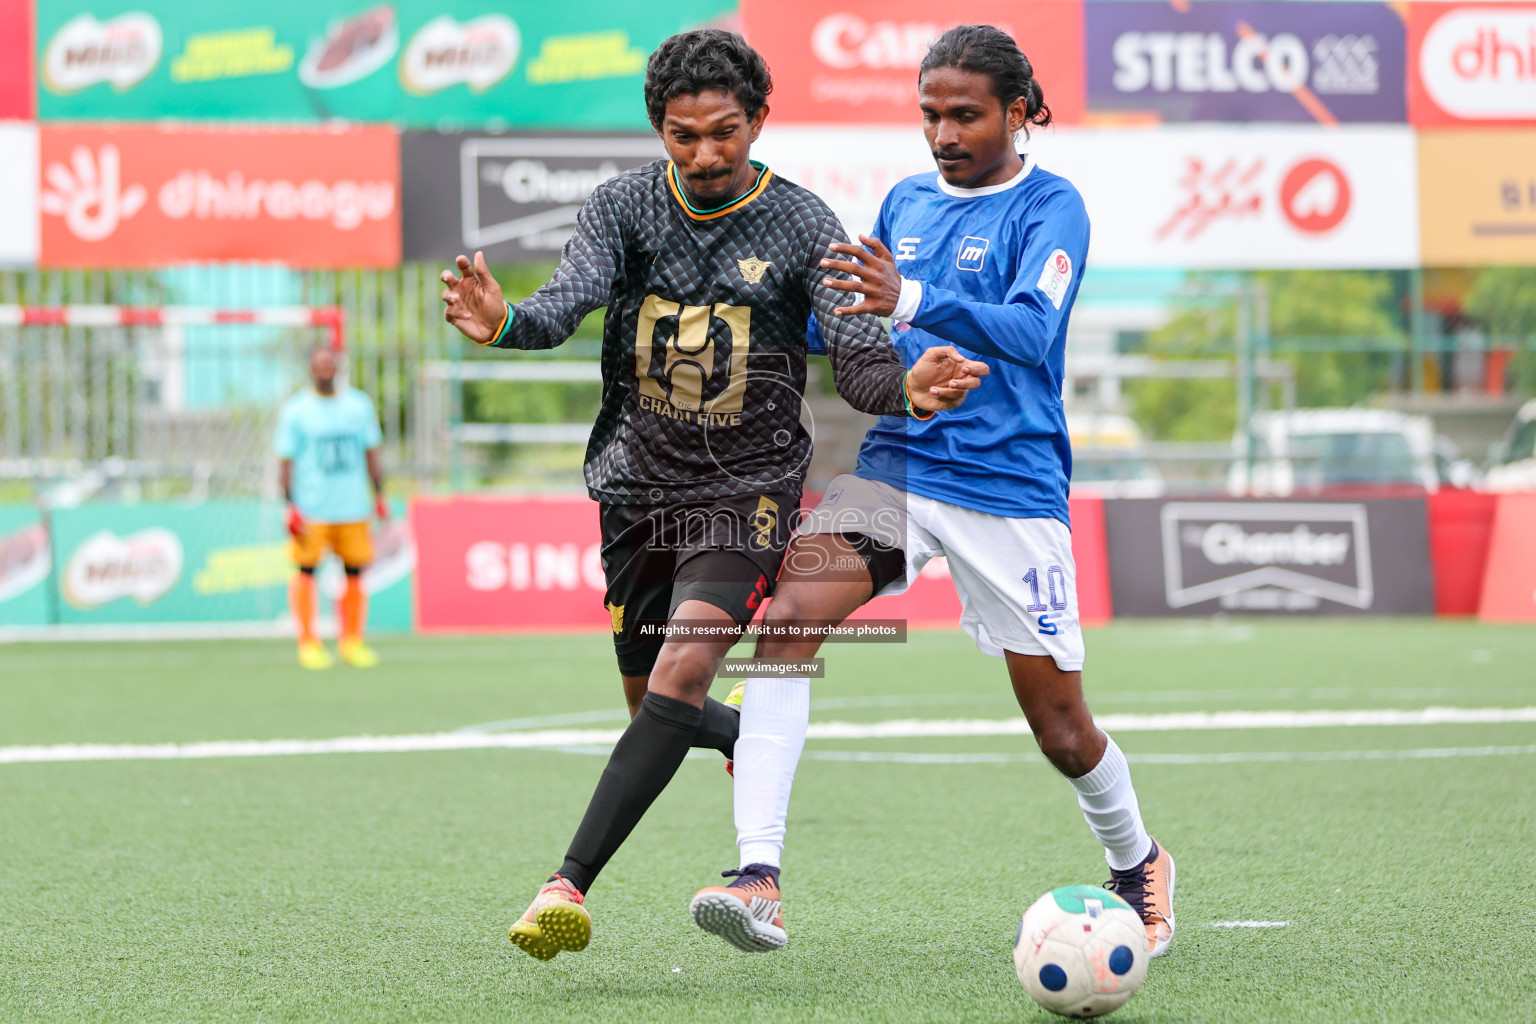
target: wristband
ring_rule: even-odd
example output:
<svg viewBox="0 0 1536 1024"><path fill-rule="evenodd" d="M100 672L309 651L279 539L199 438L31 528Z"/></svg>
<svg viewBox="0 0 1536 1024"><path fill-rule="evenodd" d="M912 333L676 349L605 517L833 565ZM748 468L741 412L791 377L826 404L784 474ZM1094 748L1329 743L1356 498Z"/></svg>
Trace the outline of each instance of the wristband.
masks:
<svg viewBox="0 0 1536 1024"><path fill-rule="evenodd" d="M505 311L503 319L499 324L495 333L489 341L477 344L487 347L495 347L503 337L510 326L513 319L514 311L511 303L504 301Z"/></svg>
<svg viewBox="0 0 1536 1024"><path fill-rule="evenodd" d="M911 399L910 386L910 378L912 371L908 370L903 379L902 390L907 413L913 418L923 421L929 420L936 415L936 411L927 411L926 414L914 407Z"/></svg>

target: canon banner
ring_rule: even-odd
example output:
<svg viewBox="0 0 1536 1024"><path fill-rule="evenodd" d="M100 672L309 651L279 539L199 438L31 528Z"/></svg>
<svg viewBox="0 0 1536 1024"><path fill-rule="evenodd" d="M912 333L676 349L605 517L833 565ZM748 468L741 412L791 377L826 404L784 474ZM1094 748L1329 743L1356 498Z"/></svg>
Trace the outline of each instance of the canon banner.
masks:
<svg viewBox="0 0 1536 1024"><path fill-rule="evenodd" d="M1173 4L1100 2L1087 4L1087 86L1090 116L1127 113L1176 121L1404 122L1405 23L1390 5L1373 2L1212 2Z"/></svg>
<svg viewBox="0 0 1536 1024"><path fill-rule="evenodd" d="M655 133L597 136L476 135L411 132L401 138L404 258L440 261L483 248L491 262L516 262L555 258L572 232L579 209L598 184L624 170L666 155Z"/></svg>
<svg viewBox="0 0 1536 1024"><path fill-rule="evenodd" d="M1116 614L1136 616L1200 615L1217 612L1296 614L1433 614L1435 604L1430 569L1426 505L1423 499L1377 499L1353 501L1173 501L1162 499L1125 499L1105 503L1111 583Z"/></svg>
<svg viewBox="0 0 1536 1024"><path fill-rule="evenodd" d="M45 125L42 130L41 261L50 266L141 266L193 260L280 260L299 267L392 266L400 262L398 136L385 127L254 129L141 126L106 127Z"/></svg>
<svg viewBox="0 0 1536 1024"><path fill-rule="evenodd" d="M390 121L423 127L532 125L642 127L647 124L641 90L646 59L663 37L729 15L728 0L655 0L641 5L620 0L568 0L562 3L449 4L434 0L327 2L272 0L259 6L180 0L55 0L40 5L37 29L38 109L44 119L151 119L307 121L341 118L358 121Z"/></svg>
<svg viewBox="0 0 1536 1024"><path fill-rule="evenodd" d="M1423 126L1536 124L1536 3L1463 4L1415 3L1409 6L1410 69L1409 84L1409 115L1414 124Z"/></svg>
<svg viewBox="0 0 1536 1024"><path fill-rule="evenodd" d="M1083 109L1083 5L1077 0L972 0L948 10L923 0L741 0L741 15L747 39L763 54L775 76L771 106L776 123L921 124L917 98L917 69L931 42L944 31L959 24L992 24L1013 34L1031 62L1053 115L1060 124L1081 121Z"/></svg>
<svg viewBox="0 0 1536 1024"><path fill-rule="evenodd" d="M0 266L34 265L38 258L39 130L35 123L0 123Z"/></svg>
<svg viewBox="0 0 1536 1024"><path fill-rule="evenodd" d="M1536 129L1471 131L1423 131L1418 138L1423 264L1440 267L1536 265Z"/></svg>
<svg viewBox="0 0 1536 1024"><path fill-rule="evenodd" d="M1092 223L1091 265L1120 267L1244 269L1283 268L1391 268L1416 266L1419 256L1417 157L1413 133L1405 126L1356 126L1329 129L1313 126L1249 127L1167 126L1157 129L1042 129L1021 143L1045 170L1066 176L1083 194ZM919 129L868 128L776 129L769 125L755 149L775 169L824 196L852 233L870 230L886 191L908 173L937 174Z"/></svg>

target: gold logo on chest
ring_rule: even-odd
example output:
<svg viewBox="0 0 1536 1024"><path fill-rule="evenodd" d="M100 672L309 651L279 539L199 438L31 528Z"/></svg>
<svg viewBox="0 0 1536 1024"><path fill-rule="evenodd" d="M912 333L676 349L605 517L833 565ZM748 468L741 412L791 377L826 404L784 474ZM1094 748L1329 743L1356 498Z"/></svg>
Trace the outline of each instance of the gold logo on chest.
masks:
<svg viewBox="0 0 1536 1024"><path fill-rule="evenodd" d="M743 260L738 259L737 263L743 278L749 284L756 284L761 281L766 270L773 264L769 261L764 261L754 257Z"/></svg>

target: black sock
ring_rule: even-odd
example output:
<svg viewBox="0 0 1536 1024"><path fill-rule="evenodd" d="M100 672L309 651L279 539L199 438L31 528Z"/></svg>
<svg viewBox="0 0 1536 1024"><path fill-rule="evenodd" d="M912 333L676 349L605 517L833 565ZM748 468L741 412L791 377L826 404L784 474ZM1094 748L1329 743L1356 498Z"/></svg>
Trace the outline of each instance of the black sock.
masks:
<svg viewBox="0 0 1536 1024"><path fill-rule="evenodd" d="M616 744L558 874L584 893L672 778L688 752L703 717L703 710L683 701L648 692L639 711Z"/></svg>
<svg viewBox="0 0 1536 1024"><path fill-rule="evenodd" d="M692 743L692 747L716 749L729 759L733 757L734 745L739 734L740 720L739 709L725 704L712 698L706 698L702 721Z"/></svg>

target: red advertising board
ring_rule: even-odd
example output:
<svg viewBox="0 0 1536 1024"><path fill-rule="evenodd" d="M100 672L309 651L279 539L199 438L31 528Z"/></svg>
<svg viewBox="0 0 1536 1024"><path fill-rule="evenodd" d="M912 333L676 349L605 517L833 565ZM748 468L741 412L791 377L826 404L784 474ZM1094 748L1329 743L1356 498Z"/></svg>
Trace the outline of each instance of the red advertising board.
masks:
<svg viewBox="0 0 1536 1024"><path fill-rule="evenodd" d="M918 124L917 79L919 65L930 43L945 30L959 24L993 24L1011 33L1030 60L1056 122L1080 123L1084 107L1084 12L1080 0L972 0L942 9L924 0L742 0L741 15L746 38L763 54L773 72L772 117L777 123Z"/></svg>
<svg viewBox="0 0 1536 1024"><path fill-rule="evenodd" d="M32 0L0 0L0 119L31 120L35 115L32 75L33 9Z"/></svg>
<svg viewBox="0 0 1536 1024"><path fill-rule="evenodd" d="M1409 62L1409 120L1417 126L1481 125L1536 125L1536 3L1457 4L1423 2L1410 4L1408 20Z"/></svg>
<svg viewBox="0 0 1536 1024"><path fill-rule="evenodd" d="M1536 532L1530 528L1536 520L1536 493L1498 494L1486 572L1483 578L1477 617L1483 622L1511 622L1536 623Z"/></svg>
<svg viewBox="0 0 1536 1024"><path fill-rule="evenodd" d="M250 129L158 125L92 126L44 125L41 134L41 263L51 266L143 266L195 260L277 260L301 266L391 266L400 262L399 148L396 130L385 127Z"/></svg>
<svg viewBox="0 0 1536 1024"><path fill-rule="evenodd" d="M605 586L600 557L598 505L584 498L452 498L415 500L410 511L418 546L416 607L418 628L424 632L608 630L611 620L602 603ZM1081 620L1090 626L1109 619L1109 590L1102 501L1076 498L1071 503ZM878 599L861 612L860 617L903 619L914 625L954 626L961 611L943 560L934 560L905 595Z"/></svg>

